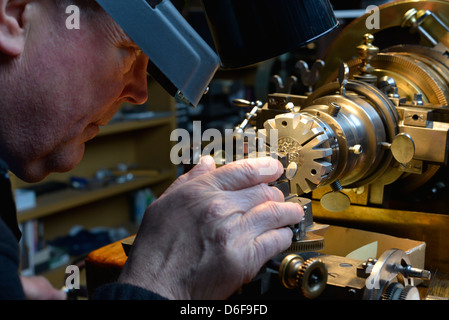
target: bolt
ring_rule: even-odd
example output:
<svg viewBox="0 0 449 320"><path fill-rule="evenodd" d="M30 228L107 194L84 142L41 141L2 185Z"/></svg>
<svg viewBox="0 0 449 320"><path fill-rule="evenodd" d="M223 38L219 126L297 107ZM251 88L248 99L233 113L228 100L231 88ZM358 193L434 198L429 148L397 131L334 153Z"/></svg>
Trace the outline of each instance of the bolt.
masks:
<svg viewBox="0 0 449 320"><path fill-rule="evenodd" d="M341 106L339 104L332 102L328 109L328 112L331 116L336 117L340 111L341 110Z"/></svg>
<svg viewBox="0 0 449 320"><path fill-rule="evenodd" d="M285 173L285 175L288 180L292 180L295 176L297 172L298 167L296 163L297 162L291 162L287 167Z"/></svg>
<svg viewBox="0 0 449 320"><path fill-rule="evenodd" d="M286 109L287 110L293 113L295 112L294 109L294 104L292 102L288 102L290 103L287 103L285 107Z"/></svg>
<svg viewBox="0 0 449 320"><path fill-rule="evenodd" d="M396 83L394 79L388 76L384 76L380 78L378 82L378 88L386 94L390 92L392 89L396 87Z"/></svg>
<svg viewBox="0 0 449 320"><path fill-rule="evenodd" d="M429 280L431 277L431 272L427 270L411 267L409 264L408 266L404 268L404 273L407 277L423 279Z"/></svg>
<svg viewBox="0 0 449 320"><path fill-rule="evenodd" d="M349 148L349 151L357 155L361 154L362 152L362 146L359 144L357 144Z"/></svg>
<svg viewBox="0 0 449 320"><path fill-rule="evenodd" d="M398 89L397 87L393 87L391 91L388 95L390 98L400 98L399 94L398 93Z"/></svg>
<svg viewBox="0 0 449 320"><path fill-rule="evenodd" d="M348 290L349 297L350 296L355 296L357 292L356 290L351 288L351 289Z"/></svg>
<svg viewBox="0 0 449 320"><path fill-rule="evenodd" d="M334 192L341 191L343 189L339 181L337 180L333 182L330 185L330 186Z"/></svg>
<svg viewBox="0 0 449 320"><path fill-rule="evenodd" d="M413 104L416 105L423 105L422 94L420 93L415 93L414 95L414 99Z"/></svg>

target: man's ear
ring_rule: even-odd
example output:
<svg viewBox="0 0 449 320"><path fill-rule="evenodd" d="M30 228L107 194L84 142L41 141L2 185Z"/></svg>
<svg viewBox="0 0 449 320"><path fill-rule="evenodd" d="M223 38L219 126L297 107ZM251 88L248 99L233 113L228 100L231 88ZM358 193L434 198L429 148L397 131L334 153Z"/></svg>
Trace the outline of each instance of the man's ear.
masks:
<svg viewBox="0 0 449 320"><path fill-rule="evenodd" d="M2 53L11 56L17 56L23 52L25 41L25 31L22 24L22 16L28 1L4 0L0 0L0 53Z"/></svg>

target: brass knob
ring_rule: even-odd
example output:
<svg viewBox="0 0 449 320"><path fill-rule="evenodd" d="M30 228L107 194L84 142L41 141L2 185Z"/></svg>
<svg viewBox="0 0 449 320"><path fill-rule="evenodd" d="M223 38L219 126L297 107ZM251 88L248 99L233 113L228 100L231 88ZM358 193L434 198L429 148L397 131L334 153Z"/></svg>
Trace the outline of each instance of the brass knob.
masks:
<svg viewBox="0 0 449 320"><path fill-rule="evenodd" d="M364 74L370 74L374 71L374 67L372 67L370 63L373 58L379 53L379 48L373 45L374 38L375 37L371 34L368 33L363 36L363 43L357 47L357 52L359 56L359 57L362 61L362 65L361 65L359 70Z"/></svg>
<svg viewBox="0 0 449 320"><path fill-rule="evenodd" d="M288 289L294 289L298 287L298 282L297 284L296 277L300 268L304 263L304 259L300 256L296 254L290 254L283 259L280 266L279 270L279 274L280 280L284 287Z"/></svg>
<svg viewBox="0 0 449 320"><path fill-rule="evenodd" d="M326 288L328 275L327 269L323 261L317 258L311 258L305 261L302 257L296 254L290 254L283 259L279 268L279 274L280 280L284 287L288 289L299 289L304 297L310 299L314 299L320 296Z"/></svg>

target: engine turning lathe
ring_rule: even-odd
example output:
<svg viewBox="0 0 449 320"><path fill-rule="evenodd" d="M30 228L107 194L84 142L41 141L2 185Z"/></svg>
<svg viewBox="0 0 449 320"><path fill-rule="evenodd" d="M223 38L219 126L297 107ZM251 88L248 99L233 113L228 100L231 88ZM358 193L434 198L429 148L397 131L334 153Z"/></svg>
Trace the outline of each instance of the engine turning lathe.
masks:
<svg viewBox="0 0 449 320"><path fill-rule="evenodd" d="M255 106L244 125L253 126L267 144L268 152L277 156L284 165L285 174L275 185L284 191L287 201L297 201L305 207L306 218L300 225L292 226L295 236L290 252L308 252L320 248L326 227L313 222L310 200L299 196L309 194L324 186L327 191L319 195L320 206L336 214L347 210L352 203L346 191L367 194L367 206L381 206L385 200L385 187L401 179L403 192L412 191L429 181L441 167L448 165L449 137L449 27L439 16L442 12L449 12L449 1L399 1L380 7L380 16L390 19L379 32L396 27L416 35L421 43L403 44L399 38L395 44L382 48L375 46L375 34L364 31L366 16L357 20L344 30L331 48L326 63L318 61L310 71L303 60L295 65L308 91L302 95L277 92L270 94L265 104L238 101L238 105ZM420 297L412 278L430 279L430 271L413 268L402 250L390 249L376 260L366 261L363 267L356 263L347 263L354 268L348 268L349 276L354 287L349 290L347 285L332 283L333 287L346 287L345 293L351 292L357 297L367 299L415 299ZM287 288L299 287L305 297L314 298L321 295L326 284L333 282L327 275L331 267L346 263L347 259L324 255L305 260L300 254L290 254L271 266L279 275L283 286ZM277 136L275 145L270 145L270 136L275 131ZM318 81L318 69L327 81ZM274 75L273 79L281 88L280 78ZM348 44L354 44L354 50L349 49Z"/></svg>

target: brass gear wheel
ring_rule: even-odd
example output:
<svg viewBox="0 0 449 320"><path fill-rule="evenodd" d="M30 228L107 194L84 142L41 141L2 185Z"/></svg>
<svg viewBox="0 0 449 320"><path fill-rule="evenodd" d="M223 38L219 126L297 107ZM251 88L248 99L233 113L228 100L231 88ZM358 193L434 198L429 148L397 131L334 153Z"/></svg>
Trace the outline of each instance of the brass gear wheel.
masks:
<svg viewBox="0 0 449 320"><path fill-rule="evenodd" d="M335 139L330 128L318 118L312 115L304 113L287 113L278 115L273 119L266 121L264 125L264 129L259 130L259 134L266 137L266 142L271 141L270 133L274 130L278 133L277 149L272 146L268 146L271 153L278 153L288 158L288 164L295 163L297 168L296 172L291 178L292 187L295 186L292 192L300 194L310 192L315 189L329 178L329 174L334 170L333 157L334 157Z"/></svg>
<svg viewBox="0 0 449 320"><path fill-rule="evenodd" d="M420 300L420 297L418 289L415 286L409 285L404 286L402 283L397 282L393 282L388 285L388 286L385 290L385 291L382 295L382 300Z"/></svg>
<svg viewBox="0 0 449 320"><path fill-rule="evenodd" d="M398 282L394 282L389 284L385 291L382 295L382 300L399 300L400 297L404 289L404 285Z"/></svg>
<svg viewBox="0 0 449 320"><path fill-rule="evenodd" d="M317 258L312 258L305 261L303 265L299 269L296 277L296 281L304 297L310 299L314 299L318 297L322 294L326 287L328 275L327 269L323 261Z"/></svg>
<svg viewBox="0 0 449 320"><path fill-rule="evenodd" d="M407 285L403 290L400 297L400 300L420 300L420 296L419 291L416 286Z"/></svg>

